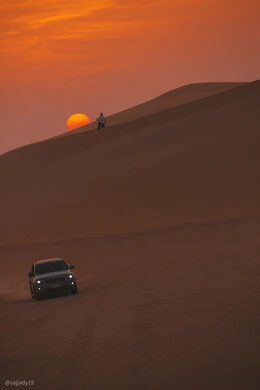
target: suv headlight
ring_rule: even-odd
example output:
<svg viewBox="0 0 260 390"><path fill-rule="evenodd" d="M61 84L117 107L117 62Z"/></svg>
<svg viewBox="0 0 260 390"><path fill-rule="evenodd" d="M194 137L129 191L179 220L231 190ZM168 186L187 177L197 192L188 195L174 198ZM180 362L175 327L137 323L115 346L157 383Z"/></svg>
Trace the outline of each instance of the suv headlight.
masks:
<svg viewBox="0 0 260 390"><path fill-rule="evenodd" d="M37 280L36 283L39 284L43 282L41 280Z"/></svg>
<svg viewBox="0 0 260 390"><path fill-rule="evenodd" d="M73 277L73 275L71 274L67 276L69 277L67 278L72 279Z"/></svg>

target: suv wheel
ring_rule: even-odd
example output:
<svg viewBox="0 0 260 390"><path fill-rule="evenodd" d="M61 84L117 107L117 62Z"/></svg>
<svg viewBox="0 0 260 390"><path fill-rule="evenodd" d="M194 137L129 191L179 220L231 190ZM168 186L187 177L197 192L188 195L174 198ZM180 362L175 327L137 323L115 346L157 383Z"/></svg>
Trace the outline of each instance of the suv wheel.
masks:
<svg viewBox="0 0 260 390"><path fill-rule="evenodd" d="M33 289L32 290L31 286L30 284L30 289L31 297L34 298L35 298L35 295Z"/></svg>
<svg viewBox="0 0 260 390"><path fill-rule="evenodd" d="M77 285L74 285L74 286L70 288L71 294L75 294L78 293Z"/></svg>
<svg viewBox="0 0 260 390"><path fill-rule="evenodd" d="M35 292L35 297L36 301L42 300L43 298L42 294L36 293Z"/></svg>

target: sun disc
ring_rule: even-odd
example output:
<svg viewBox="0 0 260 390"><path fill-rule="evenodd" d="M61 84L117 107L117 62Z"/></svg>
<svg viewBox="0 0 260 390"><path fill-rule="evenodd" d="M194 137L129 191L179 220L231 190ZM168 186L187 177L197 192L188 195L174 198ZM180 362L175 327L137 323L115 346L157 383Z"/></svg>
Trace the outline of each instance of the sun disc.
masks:
<svg viewBox="0 0 260 390"><path fill-rule="evenodd" d="M90 124L90 119L87 115L80 113L76 113L78 114L74 114L69 117L66 123L67 129L70 131L80 127L88 124L89 122Z"/></svg>

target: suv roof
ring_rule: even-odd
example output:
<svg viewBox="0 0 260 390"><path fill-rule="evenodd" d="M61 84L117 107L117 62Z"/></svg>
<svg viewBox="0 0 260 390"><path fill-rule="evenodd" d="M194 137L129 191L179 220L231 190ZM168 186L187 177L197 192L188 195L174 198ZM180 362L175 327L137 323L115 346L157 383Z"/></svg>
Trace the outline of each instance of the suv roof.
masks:
<svg viewBox="0 0 260 390"><path fill-rule="evenodd" d="M66 261L62 258L48 258L46 259L39 259L34 261L35 264L41 262L41 263L45 262L49 262L61 260Z"/></svg>

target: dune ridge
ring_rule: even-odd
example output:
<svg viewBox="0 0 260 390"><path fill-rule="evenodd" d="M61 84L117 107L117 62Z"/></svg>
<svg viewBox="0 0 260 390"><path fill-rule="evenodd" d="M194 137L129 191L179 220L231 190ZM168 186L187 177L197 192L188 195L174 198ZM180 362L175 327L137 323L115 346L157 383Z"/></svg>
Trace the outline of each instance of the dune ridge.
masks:
<svg viewBox="0 0 260 390"><path fill-rule="evenodd" d="M109 126L109 131L104 132L103 140L125 135L129 131L134 132L136 127L138 132L141 125L152 125L158 118L160 122L162 116L166 119L168 114L171 114L171 118L177 119L179 117L190 115L204 110L214 108L214 106L223 105L242 98L245 98L247 93L250 93L250 87L257 90L258 80L251 83L220 83L217 92L220 88L220 92L213 93L215 90L211 84L218 85L219 83L208 83L210 88L211 94L202 97L198 97L198 92L201 96L201 91L196 91L196 99L191 101L185 99L185 103L172 106L166 109L154 110L150 115L146 115L145 110L142 116L137 115L137 117L124 123L123 131L115 131L121 128L121 122ZM61 136L54 137L49 139L20 147L0 155L0 160L15 153L20 153L23 155L33 146L34 150L38 152L45 148L45 146L56 148L59 145L61 146L75 143L79 147L79 140L83 141L88 140L87 144L90 148L98 138L94 135L96 132L90 131L90 135L85 129L92 125L91 131L92 130L96 129L96 125L92 123L84 126L78 130L67 132L63 135L69 136L69 140L60 141ZM163 95L164 97L176 91L176 89ZM191 84L191 88L197 86L197 84ZM142 105L135 106L140 110ZM244 90L243 86L247 86ZM229 89L231 93L227 93ZM153 99L152 103L157 99ZM225 84L226 88L222 87ZM159 95L158 100L161 98Z"/></svg>
<svg viewBox="0 0 260 390"><path fill-rule="evenodd" d="M192 101L201 99L208 96L245 84L242 82L209 82L205 83L201 83L189 84L175 89L162 94L157 97L135 106L118 112L107 117L107 123L109 127L114 125L128 122L146 116L178 106ZM96 129L96 122L75 129L73 133L88 131ZM68 135L67 131L61 136Z"/></svg>

